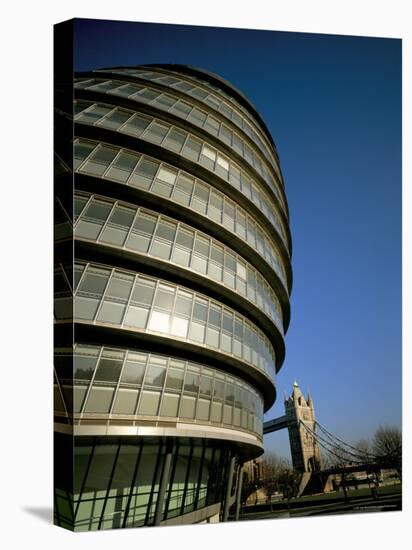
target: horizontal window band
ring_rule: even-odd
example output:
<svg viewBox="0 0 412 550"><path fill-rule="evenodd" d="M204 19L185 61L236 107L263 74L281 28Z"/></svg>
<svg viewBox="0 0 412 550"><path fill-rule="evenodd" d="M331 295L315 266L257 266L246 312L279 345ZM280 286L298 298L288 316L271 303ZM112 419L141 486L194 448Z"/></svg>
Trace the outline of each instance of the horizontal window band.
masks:
<svg viewBox="0 0 412 550"><path fill-rule="evenodd" d="M174 427L178 424L196 424L234 429L263 438L263 399L255 388L240 378L189 360L182 360L173 356L115 347L76 344L73 350L55 348L54 359L55 369L55 416L72 424L90 425L143 426Z"/></svg>
<svg viewBox="0 0 412 550"><path fill-rule="evenodd" d="M277 231L270 221L251 200L247 198L244 194L215 173L208 170L201 165L190 160L165 148L144 140L130 136L124 133L113 131L106 128L88 125L80 123L75 123L75 133L76 137L88 139L101 142L109 146L120 147L126 148L137 153L146 154L187 172L191 175L204 181L232 199L238 204L251 213L256 220L260 223L284 252L286 256L290 258L290 254L286 250L285 245ZM283 214L282 219L286 231L289 248L291 251L291 239L288 221Z"/></svg>
<svg viewBox="0 0 412 550"><path fill-rule="evenodd" d="M211 73L183 65L168 65L156 64L137 67L112 67L103 71L95 71L90 73L91 77L101 74L108 74L108 70L113 74L119 74L119 69L141 69L147 71L153 71L164 77L174 77L178 79L182 79L193 86L200 87L207 90L210 94L218 95L219 99L234 105L243 112L246 116L264 135L269 146L273 147L277 155L276 146L266 124L254 106L242 92L236 88L230 83ZM130 79L132 75L124 73ZM147 82L154 82L151 78Z"/></svg>
<svg viewBox="0 0 412 550"><path fill-rule="evenodd" d="M264 178L259 172L247 159L228 144L213 135L203 128L196 125L187 120L172 113L158 108L154 105L143 103L117 95L109 94L95 90L76 89L75 92L76 99L82 100L82 99L94 102L103 102L114 107L123 107L138 112L150 115L183 129L187 131L191 134L203 139L207 137L206 141L233 159L246 170L252 173L254 177L260 184L264 186L269 193L279 201L274 192ZM287 218L289 217L286 197L283 184L277 175L276 172L259 148L257 148L260 155L260 159L264 161L268 171L274 174L274 179L276 187L282 198L284 205L280 203L280 207L285 214ZM242 132L242 139L255 149L256 145L243 131L231 123L232 129L236 132ZM219 116L219 114L199 101L199 105L202 110L209 110L213 116ZM186 101L190 101L191 96L186 96ZM222 117L221 122L226 123L226 120ZM277 162L277 167L280 172L280 167ZM193 101L193 107L197 106Z"/></svg>
<svg viewBox="0 0 412 550"><path fill-rule="evenodd" d="M141 103L114 95L111 95L96 91L80 90L76 90L76 99L79 101L84 101L101 104L105 104L113 108L117 107L129 110L133 113L147 115L166 123L178 129L181 129L198 138L220 151L238 164L244 171L249 173L270 196L274 202L280 214L285 218L288 224L289 216L286 197L283 185L279 180L278 176L276 175L273 185L282 198L282 202L277 196L271 186L252 164L251 164L239 153L235 149L197 125L166 111L158 109L154 106L145 103ZM274 172L272 166L270 172Z"/></svg>
<svg viewBox="0 0 412 550"><path fill-rule="evenodd" d="M208 82L203 80L203 75L201 76L202 82L198 80L192 80L190 76L174 71L162 69L158 67L153 67L148 70L154 70L161 76L171 76L178 79L182 79L195 87L200 87L210 95L217 97L218 101L228 103L231 107L242 112L241 118L244 118L248 125L254 127L253 130L272 153L279 165L279 158L276 146L266 125L254 107L252 112L249 105L246 109L235 102L232 93L226 95L212 87L211 89ZM101 70L91 71L75 75L75 78L88 79L104 78L114 80L120 80L129 84L140 84L145 87L156 87L164 93L169 93L177 95L184 101L196 101L196 106L203 108L211 108L210 103L197 98L193 95L182 90L175 86L171 86L159 80L150 79L143 75L138 77L134 75L122 71L113 67L113 71ZM231 119L225 116L224 118L233 124L248 136L247 132L234 123ZM222 112L212 108L212 111L224 116ZM248 105L250 104L246 98Z"/></svg>
<svg viewBox="0 0 412 550"><path fill-rule="evenodd" d="M283 337L275 323L264 311L235 291L197 273L174 264L159 259L106 245L78 239L75 244L76 254L76 260L81 259L90 262L100 261L117 267L140 272L154 276L158 276L172 282L202 293L232 308L237 312L249 319L264 332L266 336L275 348L277 373L279 371L285 357L285 345Z"/></svg>
<svg viewBox="0 0 412 550"><path fill-rule="evenodd" d="M278 325L282 323L281 308L277 295L265 277L244 256L243 251L238 253L230 246L204 232L179 220L179 217L170 217L153 209L149 209L133 203L113 200L106 196L76 191L74 198L76 210L75 238L86 242L107 245L120 251L127 250L135 254L155 258L198 274L207 279L216 282L221 286L237 293L263 311ZM62 208L59 220L69 222L63 206L57 200L55 213L59 212L58 207ZM62 235L66 236L60 225L56 226ZM275 270L275 281L279 278ZM69 230L67 237L72 236ZM241 240L236 234L235 239ZM281 280L285 285L283 276Z"/></svg>
<svg viewBox="0 0 412 550"><path fill-rule="evenodd" d="M279 276L262 255L255 250L246 242L241 240L238 236L221 225L189 208L183 206L168 199L140 189L97 177L80 174L75 174L75 186L77 190L95 193L113 199L123 200L136 205L154 209L160 213L173 216L182 221L206 233L212 238L216 238L242 256L266 279L279 299L282 309L284 328L285 333L289 325L290 315L290 309L289 296ZM288 286L292 286L292 273L289 259L284 263Z"/></svg>
<svg viewBox="0 0 412 550"><path fill-rule="evenodd" d="M276 388L272 379L260 370L245 362L235 357L202 345L198 345L188 340L184 341L161 335L100 324L93 324L87 321L81 322L60 321L55 323L55 346L64 346L73 339L77 342L89 343L155 352L197 362L221 370L239 377L256 388L263 395L265 412L272 406L276 398Z"/></svg>
<svg viewBox="0 0 412 550"><path fill-rule="evenodd" d="M285 357L285 345L283 336L272 319L262 310L238 293L214 281L188 269L181 268L177 265L131 251L118 249L102 243L94 243L84 240L79 239L75 240L76 259L92 262L101 261L116 267L138 271L150 275L163 277L171 281L207 295L211 298L225 304L249 319L261 329L275 348L277 373L280 369Z"/></svg>

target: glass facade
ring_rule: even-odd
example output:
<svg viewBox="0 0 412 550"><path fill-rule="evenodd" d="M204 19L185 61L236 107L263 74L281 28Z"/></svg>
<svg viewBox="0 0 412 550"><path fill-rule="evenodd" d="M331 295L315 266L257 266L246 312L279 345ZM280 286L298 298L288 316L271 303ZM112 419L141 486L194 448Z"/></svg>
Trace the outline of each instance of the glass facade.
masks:
<svg viewBox="0 0 412 550"><path fill-rule="evenodd" d="M137 208L133 205L111 201L93 195L75 194L75 203L77 208L75 230L76 237L128 250L170 262L214 280L245 297L264 311L276 324L279 330L283 331L281 306L274 292L264 277L242 257L218 241L195 229L174 219L144 208Z"/></svg>
<svg viewBox="0 0 412 550"><path fill-rule="evenodd" d="M88 90L95 90L111 95L119 95L140 103L146 103L171 113L204 129L207 133L217 137L245 159L269 184L278 187L273 176L265 165L265 161L268 160L280 180L280 173L276 162L271 160L265 147L261 142L262 148L255 150L254 142L260 139L252 129L250 137L253 145L249 145L249 141L244 138L242 134L232 129L232 125L220 121L220 115L214 116L192 104L179 98L178 96L148 87L126 84L122 81L110 80L98 80L94 79L85 83L80 81L75 86ZM276 194L280 198L281 194L279 188ZM260 156L261 152L265 157L264 161ZM240 116L242 122L246 122Z"/></svg>
<svg viewBox="0 0 412 550"><path fill-rule="evenodd" d="M170 88L191 96L190 100L186 99L187 107L181 106L181 110L190 112L190 101L196 100L211 108L227 121L231 122L240 129L255 143L259 145L261 151L271 163L277 174L280 178L277 153L273 150L273 146L268 140L251 115L243 106L222 90L193 76L181 75L174 73L163 74L159 72L131 69L110 70L115 75L123 75L141 80L148 80L159 88L165 87ZM102 90L129 97L140 91L141 96L144 89L148 90L147 86L141 85L135 83L126 85L120 81L123 86L114 92L112 84L102 85L102 79L77 80L75 87L79 88L86 88L97 84ZM148 92L142 94L149 102L153 100ZM98 77L106 71L100 70L95 72ZM172 103L169 109L174 108ZM169 95L169 90L164 95Z"/></svg>
<svg viewBox="0 0 412 550"><path fill-rule="evenodd" d="M89 140L75 140L75 168L78 173L115 181L162 197L192 210L231 231L244 240L266 259L269 264L284 281L285 269L276 244L261 225L242 207L204 181L170 165L145 155L141 155L125 149L105 146ZM287 241L286 234L279 222L274 218L265 202L260 200L258 194L250 188L244 187L244 193L273 224L286 246Z"/></svg>
<svg viewBox="0 0 412 550"><path fill-rule="evenodd" d="M86 264L78 262L75 266L75 274L79 281L74 292L74 319L81 322L89 321L95 324L117 325L125 329L157 333L176 339L183 339L208 348L218 349L220 353L232 355L252 365L273 380L276 372L275 363L275 353L273 347L263 332L243 316L221 303L183 287L147 275L109 268L99 264ZM71 298L66 296L63 291L55 299L55 315L57 320L62 321L71 317L71 309L66 307ZM55 274L64 278L64 268Z"/></svg>
<svg viewBox="0 0 412 550"><path fill-rule="evenodd" d="M94 417L106 418L108 424L115 425L117 420L129 420L130 425L139 425L140 417L153 417L209 425L223 425L252 432L261 438L263 417L263 400L252 385L233 375L192 362L168 356L145 352L77 344L73 354L70 350L56 349L55 362L55 387L59 401L54 409L58 416L68 415L78 423Z"/></svg>
<svg viewBox="0 0 412 550"><path fill-rule="evenodd" d="M75 117L75 122L109 129L114 131L147 141L170 150L212 172L241 191L247 197L261 206L262 202L268 214L269 220L273 225L280 224L280 210L265 189L246 170L241 168L234 160L222 153L207 141L199 139L196 135L153 117L135 112L129 109L114 108L107 104L94 104L90 102L79 102L76 106L78 111ZM95 164L99 164L96 175L101 175L102 160L114 160L114 150L108 147L99 149L96 153L97 159L93 158ZM270 187L279 201L280 195L276 187ZM181 134L181 139L176 144L176 134Z"/></svg>
<svg viewBox="0 0 412 550"><path fill-rule="evenodd" d="M56 463L55 521L58 525L81 531L178 523L196 523L218 515L224 521L236 495L238 475L244 462L263 453L263 414L276 400L275 375L284 359L284 337L289 321L289 295L291 287L291 243L286 199L277 151L262 119L243 94L218 77L189 67L161 66L104 69L75 75L73 111L74 134L57 142L55 180L55 367L54 372ZM71 107L58 107L57 124L67 125Z"/></svg>
<svg viewBox="0 0 412 550"><path fill-rule="evenodd" d="M123 438L110 439L94 438L78 438L75 442L74 452L75 456L74 487L60 487L55 492L55 514L58 524L79 531L88 531L128 527L137 527L154 525L155 513L159 503L159 492L163 462L168 448L168 443L147 438L131 442ZM228 449L204 440L200 442L182 438L171 443L171 463L169 483L163 499L162 511L164 521L219 503L224 497L224 485L230 459L233 453Z"/></svg>

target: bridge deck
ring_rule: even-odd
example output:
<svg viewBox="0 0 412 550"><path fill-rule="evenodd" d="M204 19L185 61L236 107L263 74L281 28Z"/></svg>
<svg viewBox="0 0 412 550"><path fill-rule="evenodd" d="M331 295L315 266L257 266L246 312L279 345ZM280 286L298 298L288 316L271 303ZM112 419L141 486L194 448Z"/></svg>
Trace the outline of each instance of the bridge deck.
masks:
<svg viewBox="0 0 412 550"><path fill-rule="evenodd" d="M263 429L263 433L266 434L274 432L283 429L287 428L287 418L285 414L284 416L276 418L272 420L265 422L264 421Z"/></svg>

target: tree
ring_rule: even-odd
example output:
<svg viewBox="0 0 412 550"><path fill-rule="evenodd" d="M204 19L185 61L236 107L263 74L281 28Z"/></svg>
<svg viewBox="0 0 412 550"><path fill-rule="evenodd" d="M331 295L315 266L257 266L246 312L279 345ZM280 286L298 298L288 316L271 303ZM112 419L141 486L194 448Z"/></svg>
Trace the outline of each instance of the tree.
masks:
<svg viewBox="0 0 412 550"><path fill-rule="evenodd" d="M380 426L375 433L372 444L372 448L374 453L378 458L384 467L395 467L398 471L399 475L401 475L402 463L402 435L400 430L396 427Z"/></svg>
<svg viewBox="0 0 412 550"><path fill-rule="evenodd" d="M289 461L285 458L277 456L275 453L265 453L260 462L260 472L259 487L264 489L269 500L273 493L278 492L287 492L291 495L296 494L300 477L298 473L294 472Z"/></svg>
<svg viewBox="0 0 412 550"><path fill-rule="evenodd" d="M245 470L243 473L243 481L241 495L241 503L245 503L248 498L256 489L256 484L253 479L251 479L249 475Z"/></svg>
<svg viewBox="0 0 412 550"><path fill-rule="evenodd" d="M362 438L354 444L354 447L358 450L361 455L365 455L366 457L371 454L372 454L372 445L369 439L363 438Z"/></svg>

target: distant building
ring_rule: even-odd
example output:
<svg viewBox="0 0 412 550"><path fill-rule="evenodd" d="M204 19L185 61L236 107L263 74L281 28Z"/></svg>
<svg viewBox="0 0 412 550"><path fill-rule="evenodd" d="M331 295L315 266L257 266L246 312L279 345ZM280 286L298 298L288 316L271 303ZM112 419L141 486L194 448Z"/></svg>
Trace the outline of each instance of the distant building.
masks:
<svg viewBox="0 0 412 550"><path fill-rule="evenodd" d="M287 204L276 149L262 118L242 93L216 75L181 65L108 68L75 75L74 163L57 147L56 332L55 366L56 370L56 524L80 530L224 520L235 498L238 475L244 462L263 453L263 413L275 402L275 374L284 360L284 335L289 323L289 294L291 286L290 241ZM62 468L71 469L68 454L74 441L74 478L67 482ZM65 258L72 244L68 220L74 221L74 266ZM72 170L74 174L74 211L72 205ZM75 301L73 319L70 299L73 291ZM57 117L70 117L71 113L60 112Z"/></svg>

